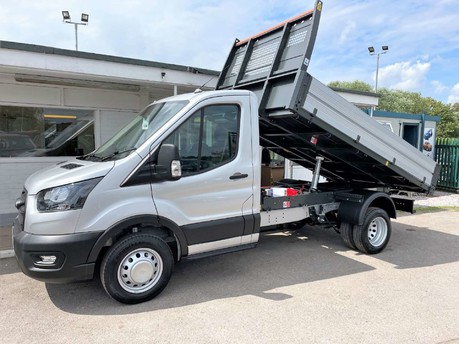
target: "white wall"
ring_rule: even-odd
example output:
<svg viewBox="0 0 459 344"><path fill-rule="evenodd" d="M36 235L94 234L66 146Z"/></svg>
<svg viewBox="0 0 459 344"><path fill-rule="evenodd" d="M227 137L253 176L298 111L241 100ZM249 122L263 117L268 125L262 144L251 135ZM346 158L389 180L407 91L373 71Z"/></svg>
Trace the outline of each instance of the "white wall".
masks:
<svg viewBox="0 0 459 344"><path fill-rule="evenodd" d="M96 143L96 147L97 147L104 143L109 139L133 118L138 114L133 112L119 111L112 111L104 110L96 112L95 131L95 135L98 139Z"/></svg>
<svg viewBox="0 0 459 344"><path fill-rule="evenodd" d="M93 58L89 55L80 57L64 54L46 53L24 49L0 49L0 105L87 110L94 111L95 129L95 146L100 146L147 105L153 100L173 95L174 93L191 92L200 85L207 83L207 87L214 87L217 80L215 76L209 81L211 75L173 68L166 65L137 62L131 59L116 58ZM38 158L0 158L0 226L9 225L16 212L14 202L21 192L27 176L40 169L56 162L63 161L65 157L42 157Z"/></svg>
<svg viewBox="0 0 459 344"><path fill-rule="evenodd" d="M210 75L202 73L196 73L170 68L169 70L167 63L163 66L159 63L155 66L142 64L142 62L149 62L139 60L137 64L135 59L113 57L101 55L95 58L90 58L96 55L90 55L83 58L75 56L67 56L59 54L0 48L0 71L5 70L11 71L15 73L25 74L46 75L60 77L64 75L68 78L75 78L91 80L100 80L121 83L143 84L150 85L153 83L160 83L187 85L195 85L195 87L207 83L207 87L215 87L217 81L217 77L210 80ZM108 61L114 58L119 62ZM86 55L82 51L81 55Z"/></svg>
<svg viewBox="0 0 459 344"><path fill-rule="evenodd" d="M338 94L348 101L356 105L357 106L370 107L374 107L379 105L379 98L378 96L359 94L348 92L341 91L337 91Z"/></svg>
<svg viewBox="0 0 459 344"><path fill-rule="evenodd" d="M5 226L10 224L16 212L14 205L15 201L20 195L23 189L23 185L28 176L43 168L65 160L68 157L35 157L31 158L0 158L0 188L1 192L0 201L0 226ZM103 143L134 117L137 113L133 112L106 110L101 111L96 111L95 118L95 135L98 139L96 143L96 147Z"/></svg>
<svg viewBox="0 0 459 344"><path fill-rule="evenodd" d="M126 110L136 112L148 104L148 98L137 92L113 90L107 90L91 88L72 87L53 85L34 84L20 83L15 81L13 75L0 74L0 105L34 106L41 107L77 108L80 109L107 109Z"/></svg>
<svg viewBox="0 0 459 344"><path fill-rule="evenodd" d="M43 168L61 161L66 158L60 157L43 157L41 158L33 158L35 162L31 163L31 158L0 158L0 188L1 192L0 203L0 226L4 225L8 225L16 209L14 205L15 201L20 195L23 189L23 185L28 176Z"/></svg>
<svg viewBox="0 0 459 344"><path fill-rule="evenodd" d="M143 108L149 101L148 97L140 93L114 90L89 89L83 88L48 85L36 85L17 83L12 76L3 74L0 78L0 105L48 107L75 109L94 110L96 147L108 139ZM15 200L19 197L26 179L29 175L42 168L66 159L65 157L35 157L33 158L0 158L0 226L9 225L16 212L14 205Z"/></svg>
<svg viewBox="0 0 459 344"><path fill-rule="evenodd" d="M291 160L285 159L285 165L284 176L285 178L301 180L308 181L312 181L313 174L313 170L310 170L292 162ZM324 177L320 177L319 180L320 183L325 182L327 181Z"/></svg>

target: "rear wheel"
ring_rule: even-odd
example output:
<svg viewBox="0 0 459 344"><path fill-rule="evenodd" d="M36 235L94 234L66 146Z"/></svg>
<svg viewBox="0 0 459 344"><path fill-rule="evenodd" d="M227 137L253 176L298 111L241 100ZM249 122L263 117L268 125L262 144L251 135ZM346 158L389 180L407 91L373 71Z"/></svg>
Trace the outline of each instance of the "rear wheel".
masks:
<svg viewBox="0 0 459 344"><path fill-rule="evenodd" d="M357 249L353 238L353 225L345 222L344 222L340 224L339 231L342 239L347 246L352 249Z"/></svg>
<svg viewBox="0 0 459 344"><path fill-rule="evenodd" d="M158 295L167 285L171 275L174 261L172 253L166 242L159 238L151 234L145 233L134 233L125 237L111 247L107 252L101 264L100 275L101 281L105 290L111 297L120 302L128 304L133 304L143 302L151 299Z"/></svg>
<svg viewBox="0 0 459 344"><path fill-rule="evenodd" d="M353 229L353 238L357 249L364 253L373 254L377 253L383 250L389 241L391 233L391 224L387 212L382 209L370 207L367 211L362 226L355 225Z"/></svg>

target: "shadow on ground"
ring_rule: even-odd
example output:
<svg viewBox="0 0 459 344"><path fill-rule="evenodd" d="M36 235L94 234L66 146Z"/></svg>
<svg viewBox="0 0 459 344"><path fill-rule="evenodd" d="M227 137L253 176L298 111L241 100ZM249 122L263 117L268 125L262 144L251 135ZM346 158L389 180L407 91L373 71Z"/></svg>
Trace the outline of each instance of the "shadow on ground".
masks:
<svg viewBox="0 0 459 344"><path fill-rule="evenodd" d="M171 281L163 293L153 300L142 304L127 306L112 300L106 295L99 281L61 285L47 284L46 288L53 303L63 311L79 314L130 314L197 304L214 300L248 295L252 295L275 301L289 299L291 295L270 291L276 288L334 278L373 270L374 268L336 253L347 249L333 230L306 227L296 232L283 232L264 234L256 249L193 261L185 261L176 265ZM381 253L373 257L395 265L401 269L424 267L453 262L459 260L458 240L457 236L423 228L394 223L392 239L387 248Z"/></svg>
<svg viewBox="0 0 459 344"><path fill-rule="evenodd" d="M393 235L388 246L382 253L375 256L379 259L395 265L400 269L406 269L426 267L449 263L459 261L459 236L445 233L421 227L417 227L400 223L393 223ZM443 216L448 213L443 212Z"/></svg>

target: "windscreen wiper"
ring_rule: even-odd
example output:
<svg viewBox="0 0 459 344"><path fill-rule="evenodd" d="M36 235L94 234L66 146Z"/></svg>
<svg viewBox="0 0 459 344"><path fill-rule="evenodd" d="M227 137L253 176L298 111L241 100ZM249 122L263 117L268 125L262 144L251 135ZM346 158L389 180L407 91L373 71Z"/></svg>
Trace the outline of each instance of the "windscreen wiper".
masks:
<svg viewBox="0 0 459 344"><path fill-rule="evenodd" d="M115 152L105 157L103 157L102 156L101 161L105 161L117 155L133 151L137 149L137 148L133 147L135 148L131 148L119 151L115 151Z"/></svg>
<svg viewBox="0 0 459 344"><path fill-rule="evenodd" d="M93 160L101 161L102 159L101 157L96 155L97 154L91 153L93 154L89 154L77 157L77 159L83 160L87 160L91 159L91 160L95 159Z"/></svg>

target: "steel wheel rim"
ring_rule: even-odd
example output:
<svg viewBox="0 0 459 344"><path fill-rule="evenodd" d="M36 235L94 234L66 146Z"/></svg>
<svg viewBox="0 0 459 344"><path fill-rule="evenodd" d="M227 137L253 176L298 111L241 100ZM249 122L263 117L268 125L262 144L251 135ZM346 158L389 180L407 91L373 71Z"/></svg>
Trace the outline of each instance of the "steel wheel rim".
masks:
<svg viewBox="0 0 459 344"><path fill-rule="evenodd" d="M136 294L145 292L152 288L158 281L162 275L163 267L163 262L161 257L155 250L148 248L140 248L128 253L122 260L119 266L117 275L118 281L121 287L128 292Z"/></svg>
<svg viewBox="0 0 459 344"><path fill-rule="evenodd" d="M382 245L385 241L387 237L388 230L388 226L386 221L384 218L380 217L376 217L376 218L372 220L368 227L368 239L371 245L375 246L373 247L378 247Z"/></svg>

